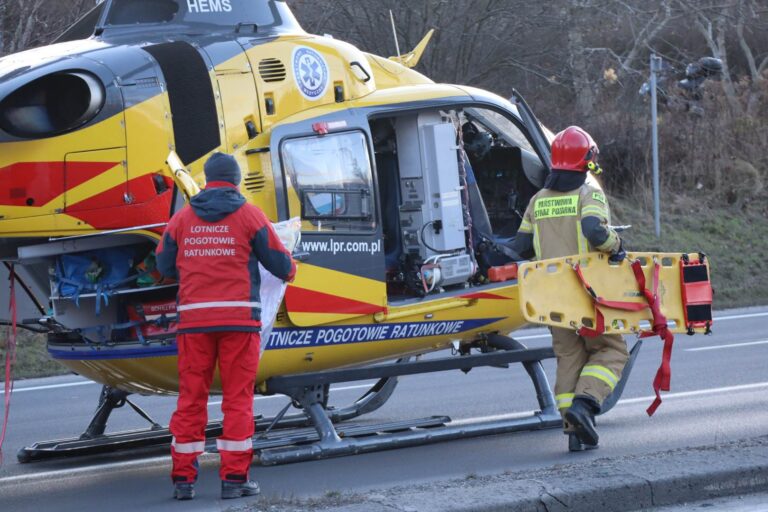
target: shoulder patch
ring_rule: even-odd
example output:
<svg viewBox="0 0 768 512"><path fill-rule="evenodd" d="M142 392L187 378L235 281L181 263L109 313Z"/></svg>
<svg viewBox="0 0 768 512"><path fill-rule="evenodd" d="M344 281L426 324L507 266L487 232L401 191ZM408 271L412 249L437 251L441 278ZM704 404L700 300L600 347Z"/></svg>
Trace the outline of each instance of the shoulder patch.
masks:
<svg viewBox="0 0 768 512"><path fill-rule="evenodd" d="M606 204L606 200L604 194L600 192L593 192L592 195L592 199L599 202L603 204Z"/></svg>

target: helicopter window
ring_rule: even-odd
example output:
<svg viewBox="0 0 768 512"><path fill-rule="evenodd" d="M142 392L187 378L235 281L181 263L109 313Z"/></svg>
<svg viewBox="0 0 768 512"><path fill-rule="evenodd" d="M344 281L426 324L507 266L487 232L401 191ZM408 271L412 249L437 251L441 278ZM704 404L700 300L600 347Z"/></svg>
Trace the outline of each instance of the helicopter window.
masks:
<svg viewBox="0 0 768 512"><path fill-rule="evenodd" d="M535 152L533 147L520 128L507 118L500 114L491 110L470 108L465 111L466 118L481 124L486 131L499 137L510 145L519 147L533 153Z"/></svg>
<svg viewBox="0 0 768 512"><path fill-rule="evenodd" d="M96 25L100 19L106 3L100 3L85 15L56 39L55 43L86 39L93 35L96 29Z"/></svg>
<svg viewBox="0 0 768 512"><path fill-rule="evenodd" d="M305 231L317 231L332 230L353 231L370 230L375 226L372 193L372 172L366 137L362 132L348 132L323 136L287 140L282 146L282 157L287 174L299 200Z"/></svg>
<svg viewBox="0 0 768 512"><path fill-rule="evenodd" d="M48 137L76 129L86 124L99 114L105 102L104 86L98 78L89 73L77 71L69 71L48 75L37 79L15 91L0 103L0 128L13 135L23 138Z"/></svg>
<svg viewBox="0 0 768 512"><path fill-rule="evenodd" d="M486 108L472 107L462 111L462 131L464 148L475 179L469 185L480 200L474 202L483 204L484 208L475 207L478 211L472 213L473 225L478 231L479 236L487 236L492 233L492 239L504 241L514 236L521 222L523 213L530 199L543 184L547 170L538 157L523 129L512 120L498 112Z"/></svg>
<svg viewBox="0 0 768 512"><path fill-rule="evenodd" d="M179 10L179 4L174 0L113 0L106 23L108 25L121 25L151 23L162 23L171 21Z"/></svg>

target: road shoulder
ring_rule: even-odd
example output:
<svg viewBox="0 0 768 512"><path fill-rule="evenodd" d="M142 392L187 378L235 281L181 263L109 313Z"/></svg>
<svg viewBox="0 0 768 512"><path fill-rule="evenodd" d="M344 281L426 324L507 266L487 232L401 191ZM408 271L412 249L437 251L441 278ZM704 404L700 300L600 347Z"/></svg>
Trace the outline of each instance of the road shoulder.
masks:
<svg viewBox="0 0 768 512"><path fill-rule="evenodd" d="M359 494L331 493L322 498L306 501L258 501L253 504L251 510L294 512L307 509L329 512L404 512L557 511L595 511L614 512L640 510L698 500L768 491L768 436L713 445L673 450L644 455L597 459L583 464L576 462L540 470L479 476L471 475L459 480L442 481L416 486L405 486Z"/></svg>

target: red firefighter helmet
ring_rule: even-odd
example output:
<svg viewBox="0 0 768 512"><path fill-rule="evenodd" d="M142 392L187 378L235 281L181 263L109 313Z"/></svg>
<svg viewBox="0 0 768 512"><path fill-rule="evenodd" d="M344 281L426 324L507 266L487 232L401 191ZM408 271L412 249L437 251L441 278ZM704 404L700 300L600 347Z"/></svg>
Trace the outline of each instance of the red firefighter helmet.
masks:
<svg viewBox="0 0 768 512"><path fill-rule="evenodd" d="M597 145L589 134L581 128L576 126L570 126L556 135L551 146L551 151L552 169L573 171L580 172L587 172L589 163L596 159L599 152Z"/></svg>

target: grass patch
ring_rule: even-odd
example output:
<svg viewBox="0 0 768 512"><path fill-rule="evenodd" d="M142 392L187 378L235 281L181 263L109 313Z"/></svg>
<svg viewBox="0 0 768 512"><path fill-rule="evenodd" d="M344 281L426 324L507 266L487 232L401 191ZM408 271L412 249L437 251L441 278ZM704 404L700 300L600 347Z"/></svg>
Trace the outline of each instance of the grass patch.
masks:
<svg viewBox="0 0 768 512"><path fill-rule="evenodd" d="M69 370L51 358L48 353L46 346L45 336L28 332L19 329L17 337L16 361L13 372L14 379L21 379L68 374ZM7 327L0 327L0 363L4 368L6 343L11 330ZM5 380L4 370L0 374L0 383Z"/></svg>
<svg viewBox="0 0 768 512"><path fill-rule="evenodd" d="M612 199L611 204L615 224L630 224L634 227L622 235L626 250L674 252L704 252L710 259L713 287L715 291L714 306L718 309L768 304L768 220L762 211L740 211L713 207L708 204L684 197L676 197L662 205L661 218L661 237L657 239L654 232L653 210L630 200Z"/></svg>

